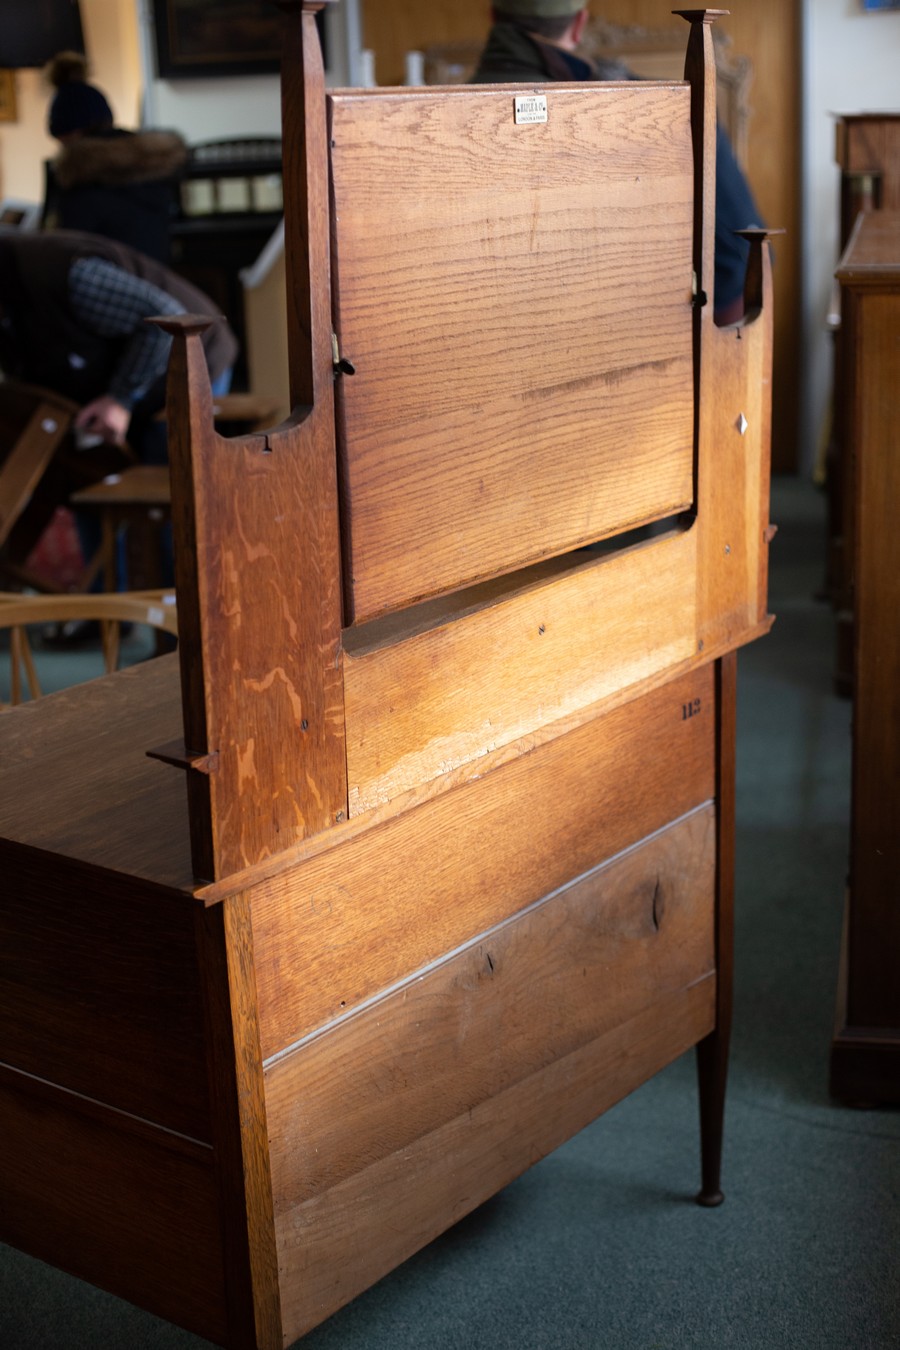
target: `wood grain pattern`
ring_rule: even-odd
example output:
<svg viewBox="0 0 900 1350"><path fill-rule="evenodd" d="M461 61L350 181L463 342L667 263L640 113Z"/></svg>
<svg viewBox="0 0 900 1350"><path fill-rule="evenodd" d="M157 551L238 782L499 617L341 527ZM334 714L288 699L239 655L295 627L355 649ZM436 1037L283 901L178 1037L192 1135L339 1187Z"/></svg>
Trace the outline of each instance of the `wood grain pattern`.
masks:
<svg viewBox="0 0 900 1350"><path fill-rule="evenodd" d="M209 387L198 337L184 328L174 347L170 375L169 424L192 429L170 435L181 665L186 744L191 754L217 754L216 773L187 773L195 875L207 881L253 863L330 823L345 804L340 693L336 657L339 628L335 566L329 569L317 548L329 485L321 463L326 430L312 414L307 434L299 425L260 435L224 440L211 427ZM265 751L271 739L280 747L277 757ZM308 545L297 553L298 533Z"/></svg>
<svg viewBox="0 0 900 1350"><path fill-rule="evenodd" d="M371 634L372 649L364 648L365 630L350 631L345 646L344 668L349 802L351 816L468 763L476 774L479 762L490 752L692 656L696 648L696 531L686 529L601 560L584 553L580 566L566 568L560 576L524 587L460 617L455 616L405 640L382 646L378 630Z"/></svg>
<svg viewBox="0 0 900 1350"><path fill-rule="evenodd" d="M325 141L323 68L315 27L316 4L305 5L299 22L285 22L285 120L284 169L292 418L269 433L224 440L214 431L212 400L195 316L160 322L174 337L168 391L176 575L193 867L197 879L213 880L272 855L346 815L342 694L339 663L340 579L331 354L327 149ZM215 755L214 772L196 771L196 761Z"/></svg>
<svg viewBox="0 0 900 1350"><path fill-rule="evenodd" d="M768 516L770 478L772 301L770 247L763 237L755 239L748 277L748 306L745 319L736 326L722 329L707 321L702 329L700 374L698 508L703 527L700 533L698 576L698 640L708 649L723 644L734 645L743 631L766 618L770 532Z"/></svg>
<svg viewBox="0 0 900 1350"><path fill-rule="evenodd" d="M773 463L780 472L795 472L798 466L799 416L802 387L802 241L802 8L801 0L753 0L752 4L735 5L716 22L716 31L731 41L734 58L748 58L752 66L751 111L748 133L748 176L765 223L786 228L786 236L778 243L775 288ZM377 81L381 85L400 85L404 79L404 53L447 41L473 41L480 47L487 35L489 16L484 0L432 0L426 7L418 0L361 0L364 46L375 51ZM660 0L604 0L591 11L608 23L656 31L671 26L674 40L683 51L687 29Z"/></svg>
<svg viewBox="0 0 900 1350"><path fill-rule="evenodd" d="M302 1334L468 1213L709 1032L713 1020L714 978L708 978L656 1004L503 1092L477 1105L402 1149L376 1160L342 1183L294 1208L284 1207L276 1221L282 1264L283 1307L286 1341ZM347 1235L354 1231L353 1260L347 1260ZM390 1222L385 1222L384 1197L390 1195Z"/></svg>
<svg viewBox="0 0 900 1350"><path fill-rule="evenodd" d="M266 1092L279 1213L337 1184L379 1157L404 1149L420 1137L631 1018L656 1001L714 972L713 899L716 854L714 809L710 804L558 889L423 970L267 1069ZM297 1152L297 1140L304 1139L302 1165Z"/></svg>
<svg viewBox="0 0 900 1350"><path fill-rule="evenodd" d="M0 1069L0 1195L0 1239L223 1345L227 1337L217 1206L210 1150L169 1131L153 1130L123 1113L110 1111L43 1082Z"/></svg>
<svg viewBox="0 0 900 1350"><path fill-rule="evenodd" d="M848 937L849 977L848 1020L858 1027L894 1027L900 1036L900 1004L895 959L900 941L900 659L900 550L895 517L900 496L900 439L895 402L900 379L900 214L865 217L857 250L859 263L840 270L855 293L848 334L856 372L855 435L851 450L855 467L855 535L854 598L855 636L852 801L851 905ZM872 263L876 253L884 265Z"/></svg>
<svg viewBox="0 0 900 1350"><path fill-rule="evenodd" d="M485 777L387 822L258 889L253 911L262 1052L266 1059L490 926L713 796L714 732L712 671L707 667L509 763Z"/></svg>
<svg viewBox="0 0 900 1350"><path fill-rule="evenodd" d="M293 416L283 428L227 442L216 436L195 316L175 323L171 414L185 740L164 758L188 767L189 855L177 775L142 756L146 742L178 740L165 706L176 691L171 661L10 722L9 745L26 800L2 810L3 856L23 878L6 918L11 973L0 964L0 1048L17 1067L0 1069L1 1178L10 1239L236 1350L280 1350L685 1050L700 1043L704 1192L717 1185L728 1027L734 663L719 656L764 629L761 554L743 535L764 537L765 408L743 456L722 438L743 382L767 377L766 324L714 338L706 305L692 315L691 270L709 274L711 163L700 154L697 238L687 85L554 89L549 124L512 130L508 91L334 96L329 129L313 19L323 0L279 0L286 11L285 160ZM690 507L668 534L616 554L575 557L572 545ZM696 12L691 66L698 145L712 141L706 12ZM342 654L336 459L341 454L351 602ZM361 813L347 820L345 686ZM339 273L335 317L344 368L332 364L329 224ZM715 551L732 529L742 536L733 568L720 569ZM334 139L334 215L329 221L327 140ZM334 380L346 436L336 445ZM758 308L770 304L760 252Z"/></svg>
<svg viewBox="0 0 900 1350"><path fill-rule="evenodd" d="M340 95L330 99L335 224L342 241L336 271L340 352L357 367L340 385L341 452L348 618L358 621L678 511L692 503L690 366L691 211L688 92L683 85L661 87L652 101L641 86L553 89L547 125L516 126L511 91L491 88L446 90L439 101L426 94ZM472 240L482 240L483 256L472 253Z"/></svg>
<svg viewBox="0 0 900 1350"><path fill-rule="evenodd" d="M282 1350L277 1258L273 1230L272 1192L255 993L254 960L248 896L238 895L212 910L195 910L195 927L203 981L210 1095L214 1122L214 1160L220 1205L222 1246L230 1346L267 1350Z"/></svg>
<svg viewBox="0 0 900 1350"><path fill-rule="evenodd" d="M173 654L26 704L1 716L3 781L17 787L0 795L0 832L2 838L164 887L190 891L192 877L184 786L180 777L146 757L146 749L177 738L180 730L177 658Z"/></svg>
<svg viewBox="0 0 900 1350"><path fill-rule="evenodd" d="M4 881L0 928L0 1061L158 1124L200 1139L210 1139L210 1117L206 1083L199 979L193 945L192 906L180 896L166 896L133 880L125 897L115 879L58 859L49 862L31 851L5 846L2 852Z"/></svg>

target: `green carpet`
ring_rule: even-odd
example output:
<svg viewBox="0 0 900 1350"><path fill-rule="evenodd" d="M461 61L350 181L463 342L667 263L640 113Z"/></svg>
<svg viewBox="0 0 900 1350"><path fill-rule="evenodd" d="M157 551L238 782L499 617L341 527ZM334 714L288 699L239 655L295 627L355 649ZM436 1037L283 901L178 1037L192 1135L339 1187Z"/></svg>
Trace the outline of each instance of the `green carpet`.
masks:
<svg viewBox="0 0 900 1350"><path fill-rule="evenodd" d="M847 1110L828 1100L827 1077L848 844L850 707L831 692L833 617L813 596L823 577L825 500L809 485L791 478L774 484L772 517L781 527L772 549L771 608L779 617L772 635L740 654L739 672L736 1004L724 1171L725 1205L709 1212L692 1204L699 1177L693 1056L679 1061L305 1339L306 1350L761 1350L896 1350L900 1344L900 1112ZM6 1350L200 1350L208 1344L10 1249L0 1248L0 1345Z"/></svg>

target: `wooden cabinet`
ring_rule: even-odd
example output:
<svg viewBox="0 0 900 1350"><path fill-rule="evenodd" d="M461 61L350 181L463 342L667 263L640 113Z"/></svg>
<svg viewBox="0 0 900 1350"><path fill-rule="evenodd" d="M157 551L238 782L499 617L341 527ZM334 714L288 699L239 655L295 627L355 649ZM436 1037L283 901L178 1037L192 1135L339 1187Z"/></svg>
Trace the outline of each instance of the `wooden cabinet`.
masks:
<svg viewBox="0 0 900 1350"><path fill-rule="evenodd" d="M844 387L842 440L849 465L850 507L854 524L852 566L854 700L850 876L837 1027L832 1050L831 1085L835 1095L860 1102L900 1101L900 984L896 975L900 945L900 547L896 522L900 511L900 425L897 418L897 390L900 385L900 212L884 210L859 216L837 273L841 286Z"/></svg>
<svg viewBox="0 0 900 1350"><path fill-rule="evenodd" d="M841 172L840 235L841 251L846 247L860 210L877 209L900 210L900 113L871 111L839 116L836 125L835 158Z"/></svg>
<svg viewBox="0 0 900 1350"><path fill-rule="evenodd" d="M282 1350L678 1055L698 1051L702 1205L718 1205L731 994L736 648L766 632L772 299L766 234L753 230L744 322L719 330L711 314L715 116L711 14L690 10L689 81L560 86L522 110L504 87L326 93L314 27L315 0L285 36L285 219L293 416L275 429L228 440L216 435L197 316L174 317L169 416L180 653L2 717L4 769L17 788L0 813L2 950L15 956L0 969L0 1236L235 1350Z"/></svg>
<svg viewBox="0 0 900 1350"><path fill-rule="evenodd" d="M828 534L826 568L826 590L835 609L836 631L835 664L835 689L841 694L850 696L853 686L853 614L852 581L854 549L853 472L852 454L844 452L845 426L853 414L844 407L852 377L853 351L849 350L845 358L841 319L841 293L838 289L829 319L834 341L834 384L832 431L826 454L826 477L828 504ZM841 115L836 124L835 157L840 170L840 250L843 255L860 212L876 210L900 210L900 114L888 111Z"/></svg>

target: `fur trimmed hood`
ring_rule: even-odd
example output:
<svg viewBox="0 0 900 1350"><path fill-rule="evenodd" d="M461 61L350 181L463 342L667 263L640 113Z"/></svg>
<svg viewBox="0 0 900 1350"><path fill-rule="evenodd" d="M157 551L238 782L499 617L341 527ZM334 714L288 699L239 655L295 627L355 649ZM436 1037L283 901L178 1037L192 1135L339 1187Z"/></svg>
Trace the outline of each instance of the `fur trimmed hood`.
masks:
<svg viewBox="0 0 900 1350"><path fill-rule="evenodd" d="M133 132L118 130L108 133L85 135L68 143L54 161L55 177L63 190L86 184L112 185L149 182L172 177L186 164L189 154L188 148L182 137L175 131L153 130Z"/></svg>

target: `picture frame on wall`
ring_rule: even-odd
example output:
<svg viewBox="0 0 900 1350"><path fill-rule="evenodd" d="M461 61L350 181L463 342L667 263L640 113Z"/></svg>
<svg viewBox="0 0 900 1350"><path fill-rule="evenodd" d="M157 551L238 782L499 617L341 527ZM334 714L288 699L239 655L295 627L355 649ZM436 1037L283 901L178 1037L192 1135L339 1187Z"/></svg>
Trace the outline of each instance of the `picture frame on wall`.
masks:
<svg viewBox="0 0 900 1350"><path fill-rule="evenodd" d="M0 69L0 123L16 122L17 118L16 88L15 81L15 72L11 69Z"/></svg>
<svg viewBox="0 0 900 1350"><path fill-rule="evenodd" d="M260 4L258 0L153 0L157 73L160 79L211 77L277 73L280 68L282 14L272 5ZM321 13L317 17L321 39L325 36Z"/></svg>

